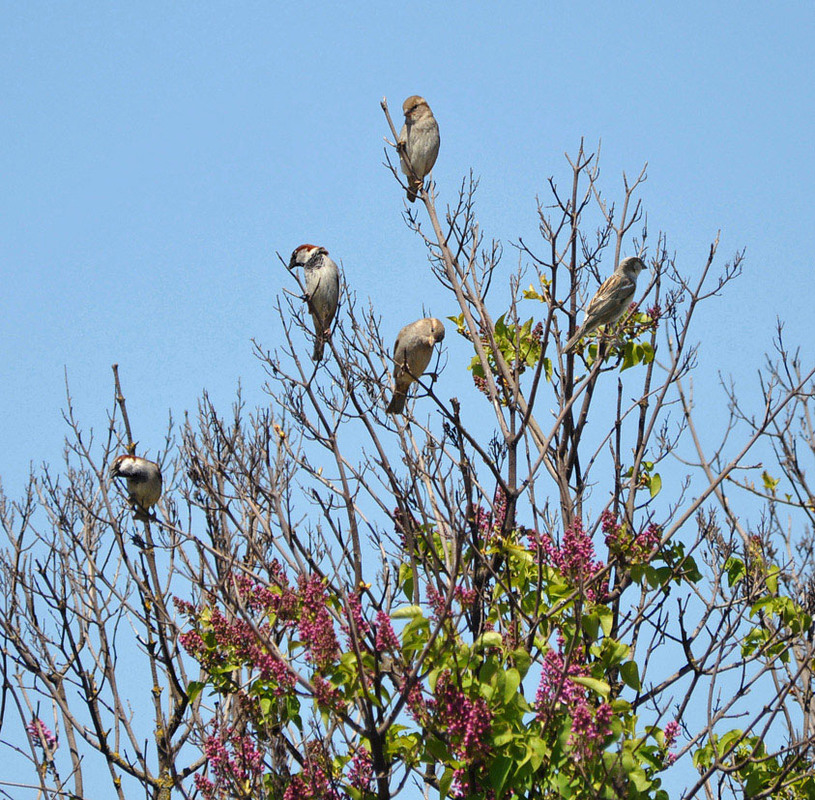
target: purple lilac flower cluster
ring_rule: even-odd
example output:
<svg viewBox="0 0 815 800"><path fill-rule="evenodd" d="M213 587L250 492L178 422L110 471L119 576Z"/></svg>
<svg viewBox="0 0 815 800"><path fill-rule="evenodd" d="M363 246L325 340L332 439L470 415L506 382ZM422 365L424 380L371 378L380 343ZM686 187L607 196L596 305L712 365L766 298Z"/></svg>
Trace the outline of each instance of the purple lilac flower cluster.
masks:
<svg viewBox="0 0 815 800"><path fill-rule="evenodd" d="M566 666L562 655L554 649L550 649L546 653L543 660L543 665L540 683L537 691L535 704L537 711L538 720L545 723L550 720L555 705L559 703L570 708L585 700L585 688L573 682L570 678L586 676L587 670L583 665L573 660Z"/></svg>
<svg viewBox="0 0 815 800"><path fill-rule="evenodd" d="M243 573L234 578L241 599L250 613L269 612L273 613L282 621L289 624L297 619L299 603L297 593L292 591L284 569L278 560L274 559L270 565L271 581L269 585L263 584Z"/></svg>
<svg viewBox="0 0 815 800"><path fill-rule="evenodd" d="M234 796L231 788L236 785L243 787L248 783L252 785L261 777L263 770L263 755L255 746L253 737L237 734L231 727L221 731L216 728L213 734L207 737L204 743L204 754L214 780L200 774L195 777L196 786L206 800L212 800Z"/></svg>
<svg viewBox="0 0 815 800"><path fill-rule="evenodd" d="M257 670L261 679L273 682L277 685L276 692L280 695L292 690L296 678L286 663L267 649L263 643L271 637L271 626L267 623L257 626L257 632L250 623L244 620L229 620L217 609L210 609L206 623L207 631L213 635L216 644L213 648L206 644L199 630L195 629L184 633L178 638L185 650L207 669L211 671L229 660L235 660Z"/></svg>
<svg viewBox="0 0 815 800"><path fill-rule="evenodd" d="M445 596L434 587L428 583L426 587L426 593L427 601L431 608L431 619L438 621L444 616L445 610Z"/></svg>
<svg viewBox="0 0 815 800"><path fill-rule="evenodd" d="M348 596L346 611L348 619L348 623L343 623L341 627L346 636L348 646L351 647L354 638L357 638L359 642L370 631L370 627L363 617L361 602L359 593L355 592ZM357 632L355 637L353 631ZM350 624L353 620L353 626Z"/></svg>
<svg viewBox="0 0 815 800"><path fill-rule="evenodd" d="M584 700L572 710L572 724L569 744L572 748L573 757L575 761L580 762L588 761L596 757L601 751L605 742L611 731L611 721L613 713L611 706L605 702L595 709Z"/></svg>
<svg viewBox="0 0 815 800"><path fill-rule="evenodd" d="M463 608L469 608L474 604L477 598L477 591L474 589L468 589L460 585L455 587L454 592L454 597Z"/></svg>
<svg viewBox="0 0 815 800"><path fill-rule="evenodd" d="M389 616L384 610L379 610L376 616L376 632L375 647L378 652L398 651L400 648L400 642L393 628L391 620Z"/></svg>
<svg viewBox="0 0 815 800"><path fill-rule="evenodd" d="M34 717L26 726L26 730L33 741L34 745L48 751L52 752L56 750L58 742L56 735L50 731L48 727L38 717Z"/></svg>
<svg viewBox="0 0 815 800"><path fill-rule="evenodd" d="M575 760L584 761L594 758L600 751L611 730L610 725L612 714L611 706L604 702L597 708L590 703L588 690L571 678L588 676L589 672L583 663L573 660L567 665L562 654L551 648L544 657L541 679L536 696L537 719L544 724L549 723L558 711L557 706L571 715L572 721L569 741Z"/></svg>
<svg viewBox="0 0 815 800"><path fill-rule="evenodd" d="M530 533L531 544L540 552L543 562L556 568L575 585L583 589L586 597L591 602L602 602L606 594L606 588L599 583L598 576L604 568L604 562L594 560L595 553L592 541L584 529L581 521L577 519L565 531L559 547L547 534Z"/></svg>
<svg viewBox="0 0 815 800"><path fill-rule="evenodd" d="M319 707L323 709L334 711L339 711L342 707L342 695L338 689L319 675L315 674L312 680L313 693Z"/></svg>
<svg viewBox="0 0 815 800"><path fill-rule="evenodd" d="M320 669L325 669L332 665L339 654L339 646L334 629L333 621L326 605L327 597L322 579L315 575L307 579L302 575L299 580L301 603L301 614L298 624L298 629L303 641L307 647L307 657Z"/></svg>
<svg viewBox="0 0 815 800"><path fill-rule="evenodd" d="M308 764L303 772L293 777L283 795L283 800L340 800L340 795L331 785L329 777L321 766Z"/></svg>
<svg viewBox="0 0 815 800"><path fill-rule="evenodd" d="M371 783L373 775L373 767L370 754L365 746L359 746L351 760L348 775L348 781L351 786L361 792L366 792L370 790Z"/></svg>
<svg viewBox="0 0 815 800"><path fill-rule="evenodd" d="M618 523L617 516L609 510L605 510L601 516L602 529L609 552L614 554L622 561L626 563L648 563L657 551L662 535L662 528L654 523L649 524L646 529L633 536L627 525Z"/></svg>
<svg viewBox="0 0 815 800"><path fill-rule="evenodd" d="M672 720L666 724L663 731L664 743L664 747L666 751L665 759L664 759L666 766L673 764L676 759L676 754L669 752L673 747L679 734L680 726L678 720Z"/></svg>
<svg viewBox="0 0 815 800"><path fill-rule="evenodd" d="M410 689L407 697L406 706L409 716L416 722L421 725L426 726L429 721L429 713L428 704L425 699L421 684L415 682ZM403 681L400 686L400 691L404 691L405 685Z"/></svg>
<svg viewBox="0 0 815 800"><path fill-rule="evenodd" d="M428 711L435 716L435 723L440 730L446 731L448 742L453 754L466 765L454 774L454 795L463 798L473 791L472 779L474 775L479 776L485 763L485 756L490 748L492 713L483 697L470 698L460 687L456 686L449 672L443 672L437 680L434 698L427 703Z"/></svg>
<svg viewBox="0 0 815 800"><path fill-rule="evenodd" d="M434 698L428 702L428 707L434 712L440 728L446 731L450 739L453 752L461 760L472 761L483 755L489 746L488 738L491 728L492 713L483 697L471 699L463 690L456 686L449 672L443 672L437 680Z"/></svg>
<svg viewBox="0 0 815 800"><path fill-rule="evenodd" d="M229 661L235 661L257 670L261 679L275 683L279 695L291 691L295 683L295 674L287 662L269 649L265 643L273 640L275 629L296 627L306 647L307 658L321 671L331 666L339 655L339 648L323 582L319 576L300 576L296 592L288 588L281 570L278 586L270 588L258 584L245 576L234 579L247 608L275 615L274 627L267 621L254 624L242 619L228 619L218 608L208 607L196 608L191 603L175 598L176 607L191 620L193 628L178 637L185 650L211 672ZM351 605L351 613L361 613L357 597L356 606ZM214 646L208 643L210 636L214 641Z"/></svg>
<svg viewBox="0 0 815 800"><path fill-rule="evenodd" d="M507 515L507 498L505 492L499 487L495 493L491 511L479 505L475 511L475 521L480 539L484 546L489 545L501 534Z"/></svg>

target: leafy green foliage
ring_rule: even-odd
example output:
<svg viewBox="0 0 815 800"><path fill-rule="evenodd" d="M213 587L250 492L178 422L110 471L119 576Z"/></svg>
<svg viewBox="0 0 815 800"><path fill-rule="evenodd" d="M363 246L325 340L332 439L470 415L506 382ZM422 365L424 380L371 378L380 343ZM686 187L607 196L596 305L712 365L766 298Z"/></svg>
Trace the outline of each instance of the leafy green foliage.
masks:
<svg viewBox="0 0 815 800"><path fill-rule="evenodd" d="M372 610L332 595L323 584L301 577L295 589L282 577L278 586L242 585L245 604L256 611L252 625L230 622L208 605L184 608L193 626L184 646L206 667L206 679L188 687L197 696L207 687L218 695L241 694L258 733L289 724L304 733L303 703L312 703L329 727L352 714L354 708L367 703L380 718L392 720L382 731L382 751L387 762L435 774L440 797L616 798L619 786L629 786L629 797L667 799L659 775L672 761L660 728L639 729L639 718L625 694L642 690L640 671L628 644L614 638L614 610L605 602L607 577L580 525L558 542L520 528L488 542L488 554L500 555L502 580L493 586L487 607L486 631L468 642L462 624L478 599L474 590L456 586L449 595L429 587L421 605L411 603L416 568L406 560L399 565L399 582L407 602L375 615ZM321 774L356 800L372 797L370 787L358 785L354 755L350 752L334 755ZM334 626L346 629L353 618L360 634L355 645L335 646ZM416 674L413 666L421 655L429 668ZM482 531L492 530L492 523L481 519Z"/></svg>

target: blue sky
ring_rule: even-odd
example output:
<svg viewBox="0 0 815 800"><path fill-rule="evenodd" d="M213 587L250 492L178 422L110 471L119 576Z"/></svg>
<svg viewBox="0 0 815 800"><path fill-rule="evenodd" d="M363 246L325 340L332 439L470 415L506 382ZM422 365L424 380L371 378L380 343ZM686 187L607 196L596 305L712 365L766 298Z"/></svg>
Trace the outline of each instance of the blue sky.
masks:
<svg viewBox="0 0 815 800"><path fill-rule="evenodd" d="M4 280L0 300L0 477L12 497L21 491L30 463L58 462L62 449L65 370L81 422L103 433L113 393L110 365L118 361L136 436L148 454L161 446L168 415L193 410L203 388L226 409L240 380L250 404L266 402L250 338L274 348L281 334L273 308L276 294L294 283L275 257L306 241L323 244L342 265L346 280L381 312L388 337L426 310L441 318L457 311L429 274L423 247L402 222L403 194L382 164L386 126L378 102L387 95L396 120L402 100L414 92L426 96L441 126L441 152L434 173L443 206L471 167L481 179L478 214L486 238L537 242L536 195L544 195L549 175L566 181L564 152L602 141L603 187L611 194L647 161L649 179L642 192L652 235L663 228L683 270L698 271L719 228L723 258L747 248L746 274L703 311L697 333L702 340L696 402L720 406L719 370L750 386L779 316L810 363L814 331L812 305L815 67L812 3L536 2L498 3L354 3L3 3L0 12L0 254ZM455 394L468 360L451 358L438 391ZM514 251L506 246L507 267L515 266ZM450 353L465 353L448 335Z"/></svg>
<svg viewBox="0 0 815 800"><path fill-rule="evenodd" d="M177 417L206 389L226 405L240 379L258 402L261 372L251 353L251 336L272 347L280 334L272 310L274 296L291 280L274 257L307 240L326 245L358 292L371 297L393 333L420 314L422 302L439 317L453 312L428 273L422 246L402 224L400 191L382 164L385 127L378 100L386 94L396 115L403 97L418 92L427 97L442 127L441 154L434 174L444 203L471 166L481 179L478 215L488 238L536 240L535 198L551 174L565 179L564 152L602 140L604 186L609 193L647 160L649 180L643 193L652 233L664 228L682 266L695 271L719 227L723 255L747 247L746 276L706 312L702 368L751 378L754 357L768 347L776 314L786 318L790 338L809 346L813 331L809 291L814 240L811 195L815 166L812 144L815 7L802 3L511 3L498 6L475 3L225 3L4 4L0 29L0 177L0 252L5 278L0 303L0 474L12 495L21 488L29 463L60 458L65 368L83 424L103 430L112 392L110 364L118 361L138 438L146 448L156 447L171 408Z"/></svg>

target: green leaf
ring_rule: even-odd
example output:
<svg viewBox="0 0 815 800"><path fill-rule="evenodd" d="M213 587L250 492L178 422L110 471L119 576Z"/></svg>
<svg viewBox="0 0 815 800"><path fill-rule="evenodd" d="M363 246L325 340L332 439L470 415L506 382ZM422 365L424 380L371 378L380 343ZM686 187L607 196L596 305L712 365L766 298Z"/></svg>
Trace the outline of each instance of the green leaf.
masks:
<svg viewBox="0 0 815 800"><path fill-rule="evenodd" d="M524 648L519 648L512 651L511 656L521 676L525 676L531 666L532 660L531 655Z"/></svg>
<svg viewBox="0 0 815 800"><path fill-rule="evenodd" d="M206 683L198 681L190 681L187 687L187 691L188 697L190 702L194 702L201 692L206 685Z"/></svg>
<svg viewBox="0 0 815 800"><path fill-rule="evenodd" d="M714 753L713 746L709 744L700 748L693 753L692 760L693 765L698 769L707 769L712 762Z"/></svg>
<svg viewBox="0 0 815 800"><path fill-rule="evenodd" d="M412 599L413 595L414 583L413 571L411 567L408 563L403 563L399 565L398 582L404 593L408 599Z"/></svg>
<svg viewBox="0 0 815 800"><path fill-rule="evenodd" d="M506 680L504 690L504 703L508 703L510 699L514 696L520 684L521 677L517 669L511 668L505 672Z"/></svg>
<svg viewBox="0 0 815 800"><path fill-rule="evenodd" d="M300 716L300 704L299 699L293 696L287 696L286 701L286 712L285 719L292 723L301 731L303 730L302 718Z"/></svg>
<svg viewBox="0 0 815 800"><path fill-rule="evenodd" d="M464 334L465 329L464 322L464 315L463 313L457 316L449 316L446 318L456 325L457 332Z"/></svg>
<svg viewBox="0 0 815 800"><path fill-rule="evenodd" d="M725 757L730 754L734 747L736 747L736 742L740 740L743 735L743 731L739 729L734 729L722 735L722 736L718 743L718 752L721 757Z"/></svg>
<svg viewBox="0 0 815 800"><path fill-rule="evenodd" d="M601 648L601 656L603 665L608 669L621 664L630 657L630 650L629 646L622 642L618 642L608 637L603 640Z"/></svg>
<svg viewBox="0 0 815 800"><path fill-rule="evenodd" d="M421 607L417 605L410 605L401 607L391 612L391 619L399 619L421 617L423 614Z"/></svg>
<svg viewBox="0 0 815 800"><path fill-rule="evenodd" d="M581 626L584 632L588 635L590 639L595 640L598 638L600 623L599 615L595 612L590 614L584 614L581 619Z"/></svg>
<svg viewBox="0 0 815 800"><path fill-rule="evenodd" d="M648 778L643 770L638 767L628 773L628 777L633 783L636 789L640 792L645 792L650 787L652 783Z"/></svg>
<svg viewBox="0 0 815 800"><path fill-rule="evenodd" d="M610 636L613 625L613 613L611 609L605 606L598 606L595 610L601 625L603 632L605 636Z"/></svg>
<svg viewBox="0 0 815 800"><path fill-rule="evenodd" d="M641 352L637 352L642 349L633 341L629 341L625 343L623 354L623 362L621 368L621 372L637 365L641 359Z"/></svg>
<svg viewBox="0 0 815 800"><path fill-rule="evenodd" d="M545 741L538 736L532 735L527 741L527 754L530 759L533 768L536 772L549 753L549 749Z"/></svg>
<svg viewBox="0 0 815 800"><path fill-rule="evenodd" d="M511 729L507 729L494 735L491 740L492 746L498 748L502 747L512 741L514 737L514 733Z"/></svg>
<svg viewBox="0 0 815 800"><path fill-rule="evenodd" d="M755 602L751 607L749 614L751 617L756 615L763 610L773 616L777 615L780 609L779 602L780 598L772 597L764 597Z"/></svg>
<svg viewBox="0 0 815 800"><path fill-rule="evenodd" d="M491 647L500 647L502 643L502 635L496 631L487 631L479 637L475 644L475 647L480 647L484 648Z"/></svg>
<svg viewBox="0 0 815 800"><path fill-rule="evenodd" d="M544 367L543 371L547 382L551 382L553 373L553 368L551 358L550 360L547 356L544 360Z"/></svg>
<svg viewBox="0 0 815 800"><path fill-rule="evenodd" d="M732 556L725 563L724 568L728 576L728 586L731 588L745 577L747 572L744 562L740 559Z"/></svg>
<svg viewBox="0 0 815 800"><path fill-rule="evenodd" d="M635 661L630 661L621 665L620 670L620 674L623 680L628 686L636 691L639 691L641 687L638 666Z"/></svg>
<svg viewBox="0 0 815 800"><path fill-rule="evenodd" d="M441 762L445 762L449 760L451 756L450 751L444 743L435 736L430 736L425 739L425 750L438 761Z"/></svg>
<svg viewBox="0 0 815 800"><path fill-rule="evenodd" d="M508 775L514 763L514 759L508 758L503 756L499 756L494 759L489 771L489 780L491 785L497 796L500 796Z"/></svg>
<svg viewBox="0 0 815 800"><path fill-rule="evenodd" d="M474 376L481 377L485 377L485 373L483 368L481 364L479 356L475 355L473 358L468 369L472 372Z"/></svg>
<svg viewBox="0 0 815 800"><path fill-rule="evenodd" d="M777 486L780 482L780 478L778 479L773 478L766 470L762 472L762 478L765 489L775 495L775 491Z"/></svg>
<svg viewBox="0 0 815 800"><path fill-rule="evenodd" d="M662 485L661 477L658 473L651 476L649 483L650 495L652 499L661 491Z"/></svg>
<svg viewBox="0 0 815 800"><path fill-rule="evenodd" d="M778 590L778 578L781 570L776 566L774 566L769 569L765 580L768 591L769 591L775 594Z"/></svg>
<svg viewBox="0 0 815 800"><path fill-rule="evenodd" d="M447 767L444 772L439 782L439 796L440 800L444 800L447 796L454 776L454 771L449 767Z"/></svg>
<svg viewBox="0 0 815 800"><path fill-rule="evenodd" d="M588 688L604 698L608 697L610 693L610 687L607 682L588 676L572 676L570 678L573 682Z"/></svg>
<svg viewBox="0 0 815 800"><path fill-rule="evenodd" d="M697 566L695 559L689 555L684 558L683 573L685 579L693 583L699 582L703 577Z"/></svg>

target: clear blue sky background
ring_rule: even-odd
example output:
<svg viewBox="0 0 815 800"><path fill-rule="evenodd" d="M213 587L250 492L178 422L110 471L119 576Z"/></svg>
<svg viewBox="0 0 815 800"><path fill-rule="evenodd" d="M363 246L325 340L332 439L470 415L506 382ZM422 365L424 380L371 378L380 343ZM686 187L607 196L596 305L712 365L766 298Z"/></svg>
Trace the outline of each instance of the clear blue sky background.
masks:
<svg viewBox="0 0 815 800"><path fill-rule="evenodd" d="M64 369L68 374L78 415L85 425L103 432L112 398L111 363L119 362L136 436L148 453L160 446L169 411L193 410L203 388L225 409L241 380L250 403L263 402L261 369L251 354L251 336L273 348L281 333L272 309L276 294L293 283L275 257L306 241L322 244L341 262L348 282L383 314L388 338L427 309L439 317L456 312L429 274L422 245L400 220L404 196L382 164L385 123L378 102L387 95L396 119L403 98L416 92L427 97L441 125L441 153L434 174L444 204L471 167L481 179L478 215L486 238L537 240L536 194L544 195L549 175L566 179L565 151L602 140L604 189L613 194L622 170L634 175L647 160L649 179L643 191L653 241L663 228L683 270L697 272L718 229L723 257L747 247L746 273L723 298L707 305L697 330L703 341L695 398L720 406L718 370L750 383L780 315L809 363L813 337L812 297L815 73L813 3L537 2L500 4L451 2L375 3L10 3L0 5L0 332L0 476L12 496L21 490L31 462L59 461L63 440ZM452 357L438 390L456 394L466 364ZM451 352L465 351L448 336Z"/></svg>
<svg viewBox="0 0 815 800"><path fill-rule="evenodd" d="M4 278L0 302L0 473L10 493L20 490L30 462L57 461L62 448L65 367L83 424L103 429L112 394L110 364L119 362L137 436L147 450L158 446L170 408L178 417L206 388L225 406L241 379L251 399L260 401L261 370L251 355L250 336L273 347L280 331L271 309L275 296L291 279L275 258L305 241L323 243L343 265L347 279L363 296L370 295L392 333L420 314L423 301L438 316L454 312L429 275L422 246L403 226L401 193L382 163L385 125L378 101L387 95L396 116L405 95L426 95L442 127L442 149L435 173L444 203L471 166L481 178L479 217L487 237L536 239L535 198L550 175L565 177L564 151L602 140L605 191L617 189L621 170L633 173L649 161L645 199L652 235L664 228L683 268L697 270L718 227L722 229L722 254L747 247L747 274L704 316L702 364L714 395L717 368L749 379L758 354L768 347L776 314L786 319L790 338L811 347L814 153L813 144L815 6L809 3L505 3L341 3L3 3L0 39L0 254Z"/></svg>

